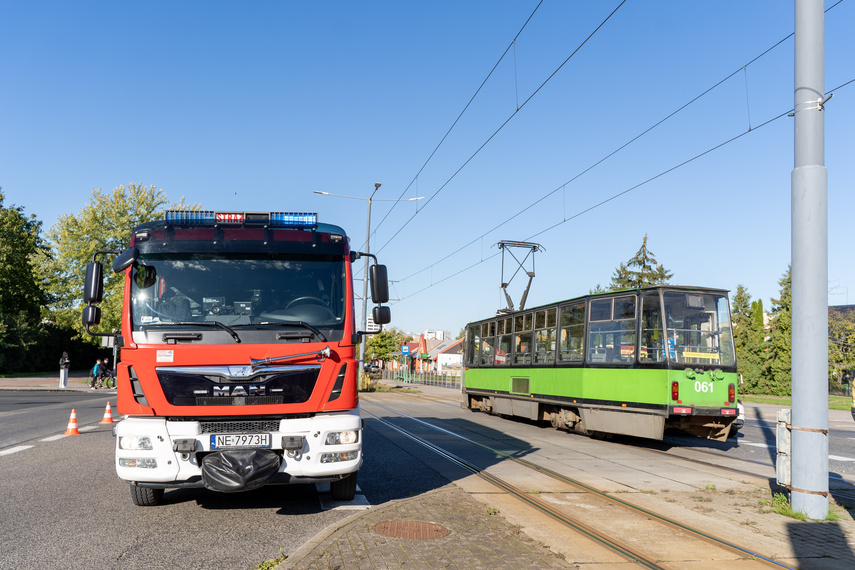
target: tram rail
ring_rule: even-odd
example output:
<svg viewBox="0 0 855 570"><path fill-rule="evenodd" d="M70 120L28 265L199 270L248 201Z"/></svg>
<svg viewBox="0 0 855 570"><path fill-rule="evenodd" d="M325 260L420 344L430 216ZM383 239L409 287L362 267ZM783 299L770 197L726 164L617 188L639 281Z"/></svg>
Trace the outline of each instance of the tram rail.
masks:
<svg viewBox="0 0 855 570"><path fill-rule="evenodd" d="M376 401L371 400L371 404L428 428L456 438L468 444L479 447L531 470L547 476L600 501L605 501L631 514L667 527L691 540L700 541L737 556L742 564L756 562L758 566L784 568L790 567L769 557L651 511L532 462L515 457L503 451L442 427L412 416ZM648 568L660 568L679 567L679 562L667 563L662 561L660 556L648 552L644 552L622 540L601 531L568 512L557 508L510 483L499 478L469 461L399 425L370 412L363 405L362 412L391 429L475 474L532 507L617 553L627 560Z"/></svg>

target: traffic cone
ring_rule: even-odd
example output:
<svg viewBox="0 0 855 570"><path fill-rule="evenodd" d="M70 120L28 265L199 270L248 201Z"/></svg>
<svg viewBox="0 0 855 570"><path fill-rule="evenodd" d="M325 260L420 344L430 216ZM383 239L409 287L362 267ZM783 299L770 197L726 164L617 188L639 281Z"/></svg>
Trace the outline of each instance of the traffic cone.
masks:
<svg viewBox="0 0 855 570"><path fill-rule="evenodd" d="M111 407L109 401L107 403L103 419L98 423L103 424L109 424L114 423L111 411Z"/></svg>
<svg viewBox="0 0 855 570"><path fill-rule="evenodd" d="M65 435L81 435L78 429L76 413L76 409L73 409L71 413L69 421Z"/></svg>

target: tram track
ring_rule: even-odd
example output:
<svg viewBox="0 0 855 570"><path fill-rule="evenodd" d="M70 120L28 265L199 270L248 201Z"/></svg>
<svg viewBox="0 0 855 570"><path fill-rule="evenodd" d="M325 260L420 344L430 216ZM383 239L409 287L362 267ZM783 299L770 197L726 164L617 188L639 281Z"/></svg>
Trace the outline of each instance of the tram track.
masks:
<svg viewBox="0 0 855 570"><path fill-rule="evenodd" d="M716 468L736 474L757 478L766 478L758 473L695 458L688 457L660 449L655 449L654 446L660 443L655 441L647 445L640 445L625 441L613 441L605 443L663 456L692 464ZM705 455L727 460L755 465L768 468L775 469L774 463L764 462L752 459L728 456L703 449L679 447L685 452ZM423 394L417 394L418 398L427 400L445 405L458 406L459 400ZM855 494L837 491L832 489L828 493L837 499L855 502ZM843 481L847 479L839 478Z"/></svg>
<svg viewBox="0 0 855 570"><path fill-rule="evenodd" d="M429 422L414 417L373 400L371 404L431 430L456 438L466 444L476 446L524 468L539 473L570 487L575 493L584 495L594 502L600 501L620 510L628 517L637 517L636 525L652 522L668 528L671 532L679 534L684 547L687 541L699 541L725 552L730 556L736 555L742 565L754 562L758 565L784 568L788 566L756 552L689 526L619 498L537 464L514 456L506 452ZM361 411L391 429L462 467L521 501L615 552L627 560L648 568L661 568L680 567L680 562L663 563L661 553L646 552L622 539L617 538L563 509L558 508L481 468L469 461L458 456L410 430L370 412L363 407ZM428 398L435 401L440 399Z"/></svg>

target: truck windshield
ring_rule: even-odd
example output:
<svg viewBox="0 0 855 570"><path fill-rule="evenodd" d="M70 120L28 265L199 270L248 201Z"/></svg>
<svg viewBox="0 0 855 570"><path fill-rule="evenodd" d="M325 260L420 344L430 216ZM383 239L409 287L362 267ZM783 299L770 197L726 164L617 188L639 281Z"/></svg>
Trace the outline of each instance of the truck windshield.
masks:
<svg viewBox="0 0 855 570"><path fill-rule="evenodd" d="M697 366L706 365L717 367L732 366L735 360L729 309L727 299L724 295L702 292L664 292L664 298L667 332L667 350L672 364Z"/></svg>
<svg viewBox="0 0 855 570"><path fill-rule="evenodd" d="M214 321L230 326L261 324L305 323L322 330L343 330L346 292L345 264L341 256L304 256L289 254L252 254L165 253L140 255L132 271L132 313L134 331L153 325Z"/></svg>

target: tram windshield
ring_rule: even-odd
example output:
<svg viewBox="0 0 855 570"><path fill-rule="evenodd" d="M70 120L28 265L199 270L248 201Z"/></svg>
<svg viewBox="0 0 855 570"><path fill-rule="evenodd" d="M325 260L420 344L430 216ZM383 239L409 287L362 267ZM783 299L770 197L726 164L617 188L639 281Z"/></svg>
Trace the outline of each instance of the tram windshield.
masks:
<svg viewBox="0 0 855 570"><path fill-rule="evenodd" d="M672 364L693 366L697 365L722 366L731 366L735 363L733 340L728 303L726 296L720 294L697 292L665 292L663 296L666 321L666 349Z"/></svg>

